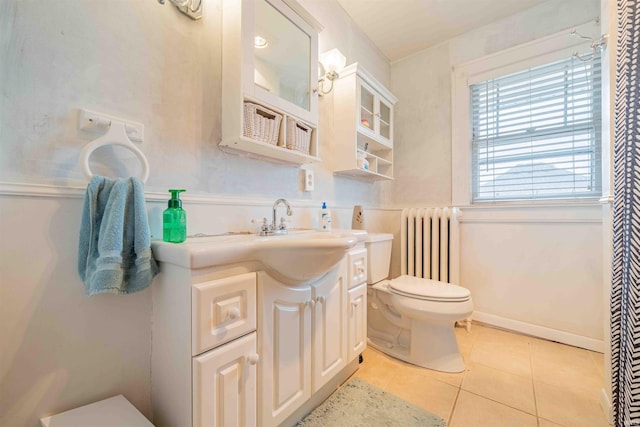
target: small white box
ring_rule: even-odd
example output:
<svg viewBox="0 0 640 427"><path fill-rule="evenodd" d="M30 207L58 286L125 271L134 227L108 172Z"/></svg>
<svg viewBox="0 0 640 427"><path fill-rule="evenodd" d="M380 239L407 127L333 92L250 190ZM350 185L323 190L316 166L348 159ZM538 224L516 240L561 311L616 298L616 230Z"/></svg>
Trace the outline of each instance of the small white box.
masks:
<svg viewBox="0 0 640 427"><path fill-rule="evenodd" d="M43 427L154 427L123 395L118 395L107 399L44 418L40 420Z"/></svg>

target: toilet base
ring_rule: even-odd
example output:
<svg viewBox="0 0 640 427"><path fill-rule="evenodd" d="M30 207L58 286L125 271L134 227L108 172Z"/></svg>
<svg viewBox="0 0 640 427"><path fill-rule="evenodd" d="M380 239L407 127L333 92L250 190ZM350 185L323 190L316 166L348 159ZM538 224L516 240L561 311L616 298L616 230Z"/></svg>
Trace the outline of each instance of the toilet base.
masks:
<svg viewBox="0 0 640 427"><path fill-rule="evenodd" d="M464 371L465 367L457 342L454 329L456 323L451 321L439 322L423 322L416 320L412 320L411 347L411 363L428 368L444 372L456 373Z"/></svg>
<svg viewBox="0 0 640 427"><path fill-rule="evenodd" d="M406 345L400 340L394 339L387 334L378 332L370 327L368 333L368 344L373 347L391 356L409 363L429 369L450 373L457 373L465 371L465 365L459 350L454 330L454 325L450 322L435 323L431 322L426 323L413 320L410 342Z"/></svg>

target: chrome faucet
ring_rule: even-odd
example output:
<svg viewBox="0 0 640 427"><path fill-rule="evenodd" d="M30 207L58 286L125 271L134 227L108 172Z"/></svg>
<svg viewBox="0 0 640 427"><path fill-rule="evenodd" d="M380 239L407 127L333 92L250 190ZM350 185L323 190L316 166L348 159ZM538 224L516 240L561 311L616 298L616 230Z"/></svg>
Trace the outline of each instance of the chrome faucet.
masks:
<svg viewBox="0 0 640 427"><path fill-rule="evenodd" d="M283 217L281 221L280 226L276 224L277 211L277 207L281 204L285 205L287 210L286 212L288 216L292 216L293 212L288 201L283 198L279 198L281 199L276 200L273 206L273 211L272 222L269 228L269 234L286 234L287 232L286 225Z"/></svg>

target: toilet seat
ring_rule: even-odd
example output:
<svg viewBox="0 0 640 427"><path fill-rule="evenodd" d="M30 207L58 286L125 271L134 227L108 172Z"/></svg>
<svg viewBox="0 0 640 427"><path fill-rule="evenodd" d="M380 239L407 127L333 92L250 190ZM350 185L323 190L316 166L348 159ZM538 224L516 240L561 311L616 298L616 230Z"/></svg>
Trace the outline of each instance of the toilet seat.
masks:
<svg viewBox="0 0 640 427"><path fill-rule="evenodd" d="M388 286L389 290L393 293L402 296L426 301L443 302L462 302L470 300L471 295L469 290L460 286L438 281L410 276L405 275L391 281Z"/></svg>

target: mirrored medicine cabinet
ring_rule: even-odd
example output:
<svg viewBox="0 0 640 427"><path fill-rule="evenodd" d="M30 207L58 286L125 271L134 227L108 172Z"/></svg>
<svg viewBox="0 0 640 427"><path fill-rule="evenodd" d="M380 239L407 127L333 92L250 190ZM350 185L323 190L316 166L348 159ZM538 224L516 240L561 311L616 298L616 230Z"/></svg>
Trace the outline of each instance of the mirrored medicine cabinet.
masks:
<svg viewBox="0 0 640 427"><path fill-rule="evenodd" d="M223 0L222 105L222 139L220 146L242 151L275 161L296 164L310 163L319 161L317 130L318 118L317 69L318 59L318 33L323 27L294 0Z"/></svg>

